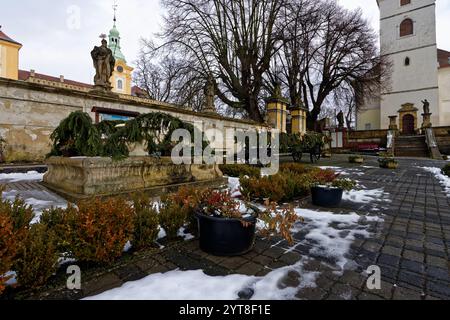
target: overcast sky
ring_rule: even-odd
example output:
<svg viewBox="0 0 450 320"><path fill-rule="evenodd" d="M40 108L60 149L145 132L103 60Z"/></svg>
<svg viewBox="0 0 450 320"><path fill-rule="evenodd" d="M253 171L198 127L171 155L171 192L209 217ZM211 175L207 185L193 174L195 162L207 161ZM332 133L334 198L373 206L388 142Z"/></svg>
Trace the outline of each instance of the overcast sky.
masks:
<svg viewBox="0 0 450 320"><path fill-rule="evenodd" d="M20 55L20 68L25 70L34 69L38 72L56 76L63 75L68 79L91 83L94 73L90 56L90 51L100 41L99 34L108 33L112 26L113 11L112 7L114 0L0 0L0 23L3 31L15 40L23 44ZM162 20L159 0L117 0L119 6L117 27L121 33L122 43L122 51L131 66L136 58L139 51L141 37L148 38L160 30ZM437 16L438 46L443 49L450 50L450 38L447 33L450 28L450 0L437 0ZM343 5L349 8L361 8L376 30L379 28L379 14L377 5L375 0L337 0Z"/></svg>

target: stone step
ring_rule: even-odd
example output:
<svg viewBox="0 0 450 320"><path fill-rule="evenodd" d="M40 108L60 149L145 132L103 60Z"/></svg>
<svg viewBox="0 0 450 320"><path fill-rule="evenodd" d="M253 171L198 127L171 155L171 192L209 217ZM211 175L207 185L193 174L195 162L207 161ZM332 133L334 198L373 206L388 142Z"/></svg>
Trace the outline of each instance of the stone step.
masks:
<svg viewBox="0 0 450 320"><path fill-rule="evenodd" d="M400 136L396 138L395 143L395 156L414 157L422 157L426 158L430 156L429 155L428 146L427 147L425 136L419 136L417 135L413 136Z"/></svg>
<svg viewBox="0 0 450 320"><path fill-rule="evenodd" d="M427 145L425 144L402 144L396 143L396 147L399 148L403 147L404 148L422 148L427 149Z"/></svg>

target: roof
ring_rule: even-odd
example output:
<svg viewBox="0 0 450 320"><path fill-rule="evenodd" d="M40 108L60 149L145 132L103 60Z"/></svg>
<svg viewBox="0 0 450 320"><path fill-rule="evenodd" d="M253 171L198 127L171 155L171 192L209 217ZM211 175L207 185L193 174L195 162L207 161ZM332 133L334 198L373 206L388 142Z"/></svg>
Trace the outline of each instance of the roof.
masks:
<svg viewBox="0 0 450 320"><path fill-rule="evenodd" d="M8 36L2 31L0 29L0 40L1 40L15 44L20 45L21 45L20 43L15 41Z"/></svg>
<svg viewBox="0 0 450 320"><path fill-rule="evenodd" d="M140 97L149 98L150 96L147 91L144 90L137 86L133 86L131 89L131 95L134 96Z"/></svg>
<svg viewBox="0 0 450 320"><path fill-rule="evenodd" d="M439 49L438 50L438 57L439 67L442 68L450 67L450 52L445 50Z"/></svg>
<svg viewBox="0 0 450 320"><path fill-rule="evenodd" d="M137 86L133 86L131 89L131 95L134 96L144 98L150 98L150 95L144 90ZM85 83L75 81L67 79L64 79L64 84L72 85L75 86L89 89L93 88L93 85ZM60 83L60 78L43 74L35 73L34 78L53 82ZM19 70L19 77L18 75L19 80L24 81L28 80L31 75L31 71Z"/></svg>
<svg viewBox="0 0 450 320"><path fill-rule="evenodd" d="M59 77L55 77L43 74L35 73L34 78L45 80L53 82L60 82L60 78ZM93 88L93 85L75 81L66 79L64 79L64 83L70 85L87 88ZM25 81L29 79L32 72L23 70L19 70L19 80Z"/></svg>

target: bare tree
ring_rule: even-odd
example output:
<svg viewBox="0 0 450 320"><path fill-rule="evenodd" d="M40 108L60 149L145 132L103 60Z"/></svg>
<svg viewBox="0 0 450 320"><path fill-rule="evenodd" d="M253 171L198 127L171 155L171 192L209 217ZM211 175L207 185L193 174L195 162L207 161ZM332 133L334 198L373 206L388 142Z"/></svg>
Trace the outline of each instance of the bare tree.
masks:
<svg viewBox="0 0 450 320"><path fill-rule="evenodd" d="M352 87L351 83L364 82L365 90L376 91L376 87L380 85L379 77L384 67L377 45L377 36L363 16L360 10L350 11L343 8L335 2L325 1L291 1L287 14L292 22L284 31L284 43L281 54L277 56L277 63L282 69L281 75L288 91L292 105L297 105L301 100L310 111L308 117L308 126L311 130L322 111L322 107L332 93L342 87ZM374 74L374 70L378 70L379 74Z"/></svg>
<svg viewBox="0 0 450 320"><path fill-rule="evenodd" d="M174 104L196 111L201 111L203 107L203 90L204 84L202 75L197 72L192 66L191 62L177 55L170 53L166 53L157 49L152 41L142 40L142 48L136 63L136 68L134 76L134 81L139 87L148 92L151 98L156 100Z"/></svg>
<svg viewBox="0 0 450 320"><path fill-rule="evenodd" d="M216 95L229 107L242 112L251 119L259 122L263 121L264 107L259 102L264 76L269 68L273 56L277 51L283 35L278 28L277 20L285 2L284 0L162 0L167 12L165 19L165 30L162 36L165 42L165 46L175 50L182 55L188 57L190 61L196 61L195 66L205 76L212 73L216 81Z"/></svg>

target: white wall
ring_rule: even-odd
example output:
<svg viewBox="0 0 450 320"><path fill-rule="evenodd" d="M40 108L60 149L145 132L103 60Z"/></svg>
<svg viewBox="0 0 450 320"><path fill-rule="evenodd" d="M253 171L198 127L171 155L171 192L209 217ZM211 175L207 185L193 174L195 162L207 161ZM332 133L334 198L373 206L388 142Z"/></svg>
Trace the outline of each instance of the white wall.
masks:
<svg viewBox="0 0 450 320"><path fill-rule="evenodd" d="M413 10L425 6L430 5L435 3L435 0L411 0L410 4L404 6L400 6L400 0L378 0L379 5L380 9L380 18L382 19L405 12L406 11Z"/></svg>
<svg viewBox="0 0 450 320"><path fill-rule="evenodd" d="M427 99L430 103L430 109L433 114L432 119L434 123L439 123L439 111L438 68L437 58L435 0L412 0L410 5L400 6L400 0L380 0L381 18L381 46L382 54L387 56L392 64L392 71L391 78L387 84L388 88L381 100L381 129L387 129L389 125L389 116L396 115L403 104L412 103L419 109L418 116L420 126L422 110L422 100ZM408 18L414 21L414 35L400 37L400 25L403 20ZM408 56L411 65L405 67L405 60Z"/></svg>
<svg viewBox="0 0 450 320"><path fill-rule="evenodd" d="M448 67L439 69L439 88L440 102L439 107L440 119L439 126L450 126L450 67Z"/></svg>
<svg viewBox="0 0 450 320"><path fill-rule="evenodd" d="M439 123L438 111L437 113L439 103L438 96L438 89L433 89L431 90L427 90L403 93L389 95L385 95L382 97L381 120L381 129L387 129L389 126L389 116L398 115L398 110L401 108L402 104L408 103L412 103L418 110L417 114L419 123L418 124L419 128L421 126L422 122L423 104L420 102L426 98L430 103L430 110L433 114L431 119L432 123Z"/></svg>

